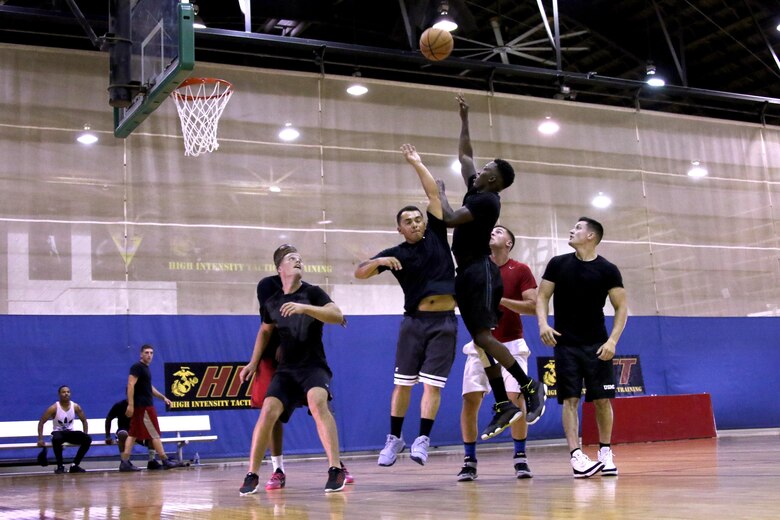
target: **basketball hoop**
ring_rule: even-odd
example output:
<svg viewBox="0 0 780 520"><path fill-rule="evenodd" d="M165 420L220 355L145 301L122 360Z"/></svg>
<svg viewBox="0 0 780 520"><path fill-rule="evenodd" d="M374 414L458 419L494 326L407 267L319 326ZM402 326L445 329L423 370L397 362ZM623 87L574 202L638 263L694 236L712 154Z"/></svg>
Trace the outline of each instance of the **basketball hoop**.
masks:
<svg viewBox="0 0 780 520"><path fill-rule="evenodd" d="M185 156L197 156L203 153L210 153L218 148L217 135L218 121L225 107L233 94L233 85L227 81L213 78L188 78L173 93L174 98L181 123L185 147Z"/></svg>

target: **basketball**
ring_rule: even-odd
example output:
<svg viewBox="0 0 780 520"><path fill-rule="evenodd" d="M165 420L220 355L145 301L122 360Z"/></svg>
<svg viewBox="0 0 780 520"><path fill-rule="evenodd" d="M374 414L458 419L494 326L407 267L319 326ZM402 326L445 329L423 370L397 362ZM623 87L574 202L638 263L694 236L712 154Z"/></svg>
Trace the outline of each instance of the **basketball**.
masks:
<svg viewBox="0 0 780 520"><path fill-rule="evenodd" d="M454 41L452 35L447 31L432 27L425 30L422 34L419 43L421 53L430 61L440 61L446 59L452 51L454 46Z"/></svg>

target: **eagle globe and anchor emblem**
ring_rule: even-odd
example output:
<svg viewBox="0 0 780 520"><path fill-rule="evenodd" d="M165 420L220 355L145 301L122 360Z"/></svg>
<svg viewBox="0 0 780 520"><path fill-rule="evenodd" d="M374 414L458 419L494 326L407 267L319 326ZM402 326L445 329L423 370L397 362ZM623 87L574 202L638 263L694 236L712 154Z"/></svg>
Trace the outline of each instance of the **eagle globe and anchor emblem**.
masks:
<svg viewBox="0 0 780 520"><path fill-rule="evenodd" d="M550 359L544 366L544 372L542 378L545 385L549 388L554 387L556 383L557 379L555 368L555 359Z"/></svg>
<svg viewBox="0 0 780 520"><path fill-rule="evenodd" d="M171 390L174 395L178 397L182 397L192 390L199 380L192 371L187 367L183 366L172 375L177 378L171 385Z"/></svg>

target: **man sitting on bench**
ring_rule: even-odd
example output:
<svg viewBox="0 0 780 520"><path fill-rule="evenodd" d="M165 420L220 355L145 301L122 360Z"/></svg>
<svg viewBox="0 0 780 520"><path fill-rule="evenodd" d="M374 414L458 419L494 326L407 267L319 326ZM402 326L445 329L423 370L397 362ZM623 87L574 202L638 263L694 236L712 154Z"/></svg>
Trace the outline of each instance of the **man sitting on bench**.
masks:
<svg viewBox="0 0 780 520"><path fill-rule="evenodd" d="M70 473L80 473L85 471L79 464L91 446L92 440L88 433L88 424L87 419L81 407L71 400L71 390L66 384L58 388L59 400L46 409L38 422L38 446L45 447L43 436L43 425L49 419L53 419L52 440L52 447L56 458L57 466L53 473L58 474L65 473L62 450L64 442L80 446L69 470ZM73 425L76 415L82 421L83 432L73 431Z"/></svg>

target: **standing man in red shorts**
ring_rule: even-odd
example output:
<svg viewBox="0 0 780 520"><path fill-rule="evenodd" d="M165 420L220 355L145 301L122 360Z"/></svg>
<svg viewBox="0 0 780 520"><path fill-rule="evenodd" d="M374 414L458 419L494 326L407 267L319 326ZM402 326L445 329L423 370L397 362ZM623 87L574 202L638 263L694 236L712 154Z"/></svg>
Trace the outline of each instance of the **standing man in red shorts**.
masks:
<svg viewBox="0 0 780 520"><path fill-rule="evenodd" d="M125 450L121 456L119 472L140 471L130 460L133 446L136 440L148 440L151 444L160 458L163 469L170 469L180 466L177 462L169 460L164 450L160 437L160 430L156 410L153 404L153 398L156 397L164 401L168 406L172 402L152 385L152 379L149 367L152 361L154 353L154 347L148 344L141 346L140 361L131 366L128 378L127 391L128 406L125 415L130 418L130 427L125 445Z"/></svg>

